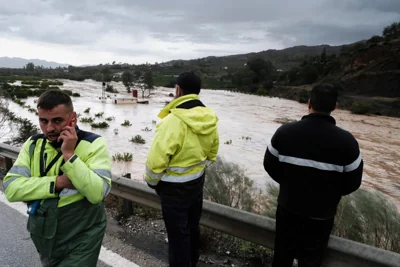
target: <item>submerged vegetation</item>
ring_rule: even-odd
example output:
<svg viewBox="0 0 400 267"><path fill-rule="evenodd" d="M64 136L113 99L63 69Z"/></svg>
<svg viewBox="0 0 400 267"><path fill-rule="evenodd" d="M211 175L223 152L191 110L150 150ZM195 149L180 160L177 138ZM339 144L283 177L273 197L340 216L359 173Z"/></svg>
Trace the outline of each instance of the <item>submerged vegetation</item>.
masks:
<svg viewBox="0 0 400 267"><path fill-rule="evenodd" d="M101 129L108 128L109 126L109 124L108 123L104 121L104 122L91 123L91 127Z"/></svg>
<svg viewBox="0 0 400 267"><path fill-rule="evenodd" d="M145 141L141 135L137 135L133 137L130 139L131 142L139 144L145 144Z"/></svg>

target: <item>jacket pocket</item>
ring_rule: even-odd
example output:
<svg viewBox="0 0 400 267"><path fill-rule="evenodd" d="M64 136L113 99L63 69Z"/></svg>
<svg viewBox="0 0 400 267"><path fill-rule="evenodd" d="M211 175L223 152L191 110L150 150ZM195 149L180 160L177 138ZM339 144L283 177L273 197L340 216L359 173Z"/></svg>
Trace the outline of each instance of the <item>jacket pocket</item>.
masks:
<svg viewBox="0 0 400 267"><path fill-rule="evenodd" d="M27 227L27 230L33 235L47 239L52 239L56 235L57 227L57 213L58 209L56 208L46 208L44 213L43 216L39 215L34 215L29 216Z"/></svg>
<svg viewBox="0 0 400 267"><path fill-rule="evenodd" d="M48 208L46 211L45 216L36 215L30 216L28 220L27 229L31 233L31 238L36 248L40 255L42 262L50 259L52 254L55 237L57 230L57 208Z"/></svg>

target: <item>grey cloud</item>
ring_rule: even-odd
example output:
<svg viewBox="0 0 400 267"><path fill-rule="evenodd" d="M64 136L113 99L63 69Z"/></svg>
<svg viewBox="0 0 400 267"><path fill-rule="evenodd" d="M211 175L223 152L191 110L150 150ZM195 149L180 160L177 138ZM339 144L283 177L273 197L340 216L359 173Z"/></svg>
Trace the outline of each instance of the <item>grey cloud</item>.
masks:
<svg viewBox="0 0 400 267"><path fill-rule="evenodd" d="M114 36L110 40L110 44L120 42L116 36L131 36L137 40L151 38L170 43L190 43L213 46L198 49L193 53L216 53L220 50L213 45L225 46L227 50L235 50L228 46L239 45L244 49L251 49L272 43L280 46L351 43L381 33L383 27L394 21L400 21L400 0L302 0L276 0L272 1L258 0L247 1L237 0L211 0L195 1L179 0L169 1L161 0L145 1L117 0L113 1L103 0L14 0L13 5L6 4L0 5L0 34L22 37L26 39L61 44L90 46L101 40L107 40L107 36ZM125 48L117 47L113 53L139 53L133 48L129 48L127 43ZM147 53L141 47L140 52ZM263 50L271 47L262 47Z"/></svg>
<svg viewBox="0 0 400 267"><path fill-rule="evenodd" d="M372 0L335 0L333 5L338 6L338 5L344 8L349 8L355 10L366 9L370 9L378 11L390 13L392 12L399 13L400 11L400 1L396 0L378 0L380 1Z"/></svg>

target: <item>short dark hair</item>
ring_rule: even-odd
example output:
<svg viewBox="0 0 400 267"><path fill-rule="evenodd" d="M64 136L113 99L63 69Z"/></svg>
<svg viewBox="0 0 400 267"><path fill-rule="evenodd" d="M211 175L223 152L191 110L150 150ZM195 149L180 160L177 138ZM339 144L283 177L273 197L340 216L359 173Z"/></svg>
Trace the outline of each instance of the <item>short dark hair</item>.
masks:
<svg viewBox="0 0 400 267"><path fill-rule="evenodd" d="M199 76L192 72L185 72L181 74L178 76L176 83L182 90L184 95L191 94L199 94L201 89L201 80Z"/></svg>
<svg viewBox="0 0 400 267"><path fill-rule="evenodd" d="M45 109L46 110L50 110L56 107L56 106L64 104L65 106L69 108L73 111L73 104L71 99L69 95L64 92L60 90L54 89L50 89L41 94L38 100L37 104L37 108Z"/></svg>
<svg viewBox="0 0 400 267"><path fill-rule="evenodd" d="M312 90L310 95L310 99L311 105L313 109L314 110L318 112L331 113L335 108L337 101L338 95L338 91L335 86L334 86L330 84L322 84L315 86Z"/></svg>

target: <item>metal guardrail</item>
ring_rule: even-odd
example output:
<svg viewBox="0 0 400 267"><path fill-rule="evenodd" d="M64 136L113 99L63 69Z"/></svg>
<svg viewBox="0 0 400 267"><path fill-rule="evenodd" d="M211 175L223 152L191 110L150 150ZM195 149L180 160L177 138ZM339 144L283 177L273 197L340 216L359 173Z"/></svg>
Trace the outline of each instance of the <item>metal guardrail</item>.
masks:
<svg viewBox="0 0 400 267"><path fill-rule="evenodd" d="M270 218L243 211L215 203L205 200L203 206L203 211L201 220L201 224L208 227L225 233L266 247L272 249L274 248L275 228L275 220ZM348 267L352 266L379 267L400 267L400 254L374 247L335 236L331 236L323 265L325 267ZM113 176L111 194L118 196L122 198L151 208L160 209L160 201L158 196L147 185L121 177ZM13 160L17 158L19 152L18 148L8 145L0 143L0 156L6 157L6 162L9 168Z"/></svg>

